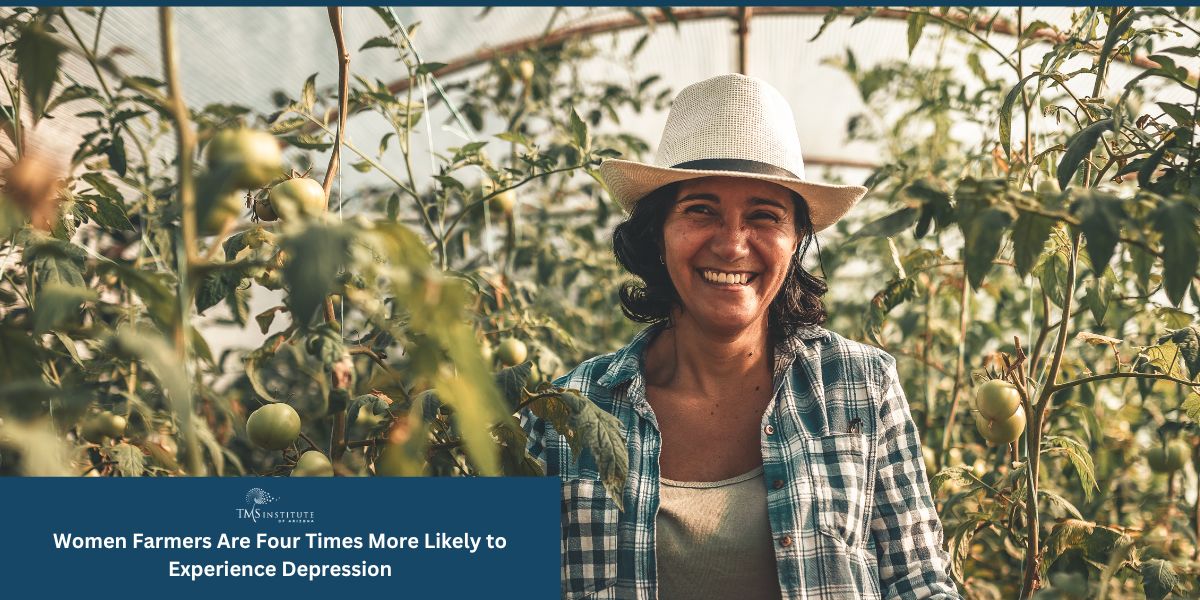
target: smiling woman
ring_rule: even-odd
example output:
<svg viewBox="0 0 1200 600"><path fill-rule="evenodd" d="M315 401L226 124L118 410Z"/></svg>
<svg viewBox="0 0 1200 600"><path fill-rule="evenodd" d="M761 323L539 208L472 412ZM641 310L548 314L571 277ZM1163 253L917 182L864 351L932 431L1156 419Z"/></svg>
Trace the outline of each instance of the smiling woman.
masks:
<svg viewBox="0 0 1200 600"><path fill-rule="evenodd" d="M653 165L613 159L601 164L601 175L613 196L631 215L613 234L617 260L640 281L624 284L619 295L626 316L651 325L619 351L587 360L555 384L576 389L622 422L630 457L620 511L602 484L594 458L575 454L558 431L532 414L524 415L531 453L563 480L563 596L570 598L882 598L956 598L917 435L891 356L823 329L825 284L800 265L814 234L839 220L866 192L865 188L807 182L791 109L776 90L758 79L729 74L688 86L676 97Z"/></svg>

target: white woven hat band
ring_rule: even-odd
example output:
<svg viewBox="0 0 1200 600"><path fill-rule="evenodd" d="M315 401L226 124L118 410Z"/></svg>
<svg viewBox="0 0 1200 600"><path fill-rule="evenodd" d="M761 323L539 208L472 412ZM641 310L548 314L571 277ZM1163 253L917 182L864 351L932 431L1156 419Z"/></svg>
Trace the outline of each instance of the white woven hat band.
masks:
<svg viewBox="0 0 1200 600"><path fill-rule="evenodd" d="M804 179L804 166L793 114L789 105L778 91L757 79L741 76L727 76L706 80L684 88L673 102L654 162L657 166L672 167L696 161L719 159L733 159L758 162L784 169L798 179Z"/></svg>

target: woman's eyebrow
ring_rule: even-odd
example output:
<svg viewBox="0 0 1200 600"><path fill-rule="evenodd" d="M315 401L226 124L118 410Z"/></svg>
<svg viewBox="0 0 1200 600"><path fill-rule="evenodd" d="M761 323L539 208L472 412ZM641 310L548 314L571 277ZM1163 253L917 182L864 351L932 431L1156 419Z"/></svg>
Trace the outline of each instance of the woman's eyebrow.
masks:
<svg viewBox="0 0 1200 600"><path fill-rule="evenodd" d="M691 200L706 200L715 202L719 204L720 200L715 194L707 193L697 192L688 194L678 200L680 202Z"/></svg>
<svg viewBox="0 0 1200 600"><path fill-rule="evenodd" d="M786 211L786 207L784 204L777 200L767 198L753 197L750 200L750 204L755 205L766 205L773 206Z"/></svg>

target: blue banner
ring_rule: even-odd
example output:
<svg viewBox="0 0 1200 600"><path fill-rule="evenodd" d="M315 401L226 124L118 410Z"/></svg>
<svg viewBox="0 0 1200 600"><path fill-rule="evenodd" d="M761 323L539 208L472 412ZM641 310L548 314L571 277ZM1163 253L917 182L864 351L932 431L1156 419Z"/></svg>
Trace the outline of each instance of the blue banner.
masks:
<svg viewBox="0 0 1200 600"><path fill-rule="evenodd" d="M0 564L4 593L14 598L154 596L177 598L270 598L352 597L356 594L388 592L388 597L482 598L487 597L557 598L559 594L560 491L558 478L379 478L305 479L267 478L0 478L0 495L7 510L0 537L5 558Z"/></svg>

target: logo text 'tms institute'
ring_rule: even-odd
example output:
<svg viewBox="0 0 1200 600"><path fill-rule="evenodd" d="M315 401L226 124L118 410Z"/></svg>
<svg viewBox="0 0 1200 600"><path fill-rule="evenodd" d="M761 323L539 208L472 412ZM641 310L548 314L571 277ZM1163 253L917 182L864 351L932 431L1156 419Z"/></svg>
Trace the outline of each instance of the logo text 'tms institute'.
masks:
<svg viewBox="0 0 1200 600"><path fill-rule="evenodd" d="M305 511L268 510L263 507L279 500L262 489L256 487L250 489L245 496L245 502L250 508L236 508L237 519L247 519L256 524L261 520L282 524L310 524L315 522L315 511Z"/></svg>

